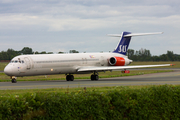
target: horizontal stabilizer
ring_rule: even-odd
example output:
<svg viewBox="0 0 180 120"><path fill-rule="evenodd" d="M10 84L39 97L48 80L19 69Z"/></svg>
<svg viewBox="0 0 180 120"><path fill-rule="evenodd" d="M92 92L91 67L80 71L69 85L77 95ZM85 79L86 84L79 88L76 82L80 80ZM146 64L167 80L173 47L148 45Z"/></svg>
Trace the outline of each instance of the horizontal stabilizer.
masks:
<svg viewBox="0 0 180 120"><path fill-rule="evenodd" d="M134 33L125 35L122 37L130 37L137 36L150 35L162 34L164 32L155 32L153 33ZM117 37L121 37L123 35L121 34L108 34L108 36Z"/></svg>
<svg viewBox="0 0 180 120"><path fill-rule="evenodd" d="M115 37L121 37L123 35L121 34L107 34L108 36Z"/></svg>

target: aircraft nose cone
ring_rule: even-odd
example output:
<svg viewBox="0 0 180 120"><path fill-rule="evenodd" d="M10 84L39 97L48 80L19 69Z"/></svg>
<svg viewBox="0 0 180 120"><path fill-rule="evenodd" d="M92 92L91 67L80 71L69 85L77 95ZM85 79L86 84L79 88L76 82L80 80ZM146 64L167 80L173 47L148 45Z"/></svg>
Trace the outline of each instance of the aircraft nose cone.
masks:
<svg viewBox="0 0 180 120"><path fill-rule="evenodd" d="M10 76L12 73L12 69L8 66L7 65L4 69L4 72L5 74Z"/></svg>

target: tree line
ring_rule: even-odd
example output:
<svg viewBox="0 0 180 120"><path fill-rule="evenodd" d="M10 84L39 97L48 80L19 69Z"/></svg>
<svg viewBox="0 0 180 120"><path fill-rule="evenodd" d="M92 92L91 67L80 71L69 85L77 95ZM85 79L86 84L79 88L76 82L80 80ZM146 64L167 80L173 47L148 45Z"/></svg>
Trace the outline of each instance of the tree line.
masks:
<svg viewBox="0 0 180 120"><path fill-rule="evenodd" d="M180 59L180 55L172 53L174 52L172 51L168 51L166 52L168 53L157 56L156 55L154 56L151 55L150 50L142 49L142 47L139 51L135 51L132 49L128 49L127 54L128 58L133 60L134 61L179 61Z"/></svg>
<svg viewBox="0 0 180 120"><path fill-rule="evenodd" d="M180 55L172 53L174 52L172 51L168 51L166 52L168 53L157 56L152 56L150 52L150 50L147 50L142 48L138 51L136 51L132 49L128 49L127 54L128 58L133 60L134 61L179 61L180 59ZM1 51L0 54L0 61L3 60L11 60L13 57L24 54L53 54L53 52L45 52L47 51L37 52L38 51L33 52L32 48L26 47L25 46L22 50L18 51L12 50L14 49L9 49L6 51ZM74 50L70 50L69 53L79 53L78 51ZM60 54L64 54L64 52L57 52Z"/></svg>
<svg viewBox="0 0 180 120"><path fill-rule="evenodd" d="M48 52L44 51L40 52L36 51L35 52L31 49L33 48L25 47L21 50L19 51L12 50L14 49L9 49L6 51L1 51L0 54L0 61L5 60L10 60L14 57L20 55L22 55L25 54L23 55L28 54L53 54L53 52ZM80 53L78 51L74 50L70 50L69 53ZM63 54L65 52L58 52L59 54Z"/></svg>

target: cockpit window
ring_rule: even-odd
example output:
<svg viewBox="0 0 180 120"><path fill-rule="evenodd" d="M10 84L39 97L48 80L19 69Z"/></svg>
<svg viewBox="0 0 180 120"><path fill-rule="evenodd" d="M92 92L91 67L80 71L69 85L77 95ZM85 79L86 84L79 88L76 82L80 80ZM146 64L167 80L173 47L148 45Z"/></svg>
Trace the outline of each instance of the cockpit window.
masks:
<svg viewBox="0 0 180 120"><path fill-rule="evenodd" d="M25 63L24 60L13 60L9 62L12 63L23 63L21 64Z"/></svg>

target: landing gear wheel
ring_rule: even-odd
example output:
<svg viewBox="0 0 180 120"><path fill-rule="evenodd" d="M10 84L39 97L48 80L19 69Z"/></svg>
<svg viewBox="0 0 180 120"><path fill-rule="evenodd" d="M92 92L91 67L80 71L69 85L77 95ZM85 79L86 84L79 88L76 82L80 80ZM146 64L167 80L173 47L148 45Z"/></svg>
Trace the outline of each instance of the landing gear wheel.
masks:
<svg viewBox="0 0 180 120"><path fill-rule="evenodd" d="M16 79L14 77L12 80L12 83L17 83Z"/></svg>
<svg viewBox="0 0 180 120"><path fill-rule="evenodd" d="M67 75L66 78L67 81L74 81L74 76L72 75Z"/></svg>
<svg viewBox="0 0 180 120"><path fill-rule="evenodd" d="M70 80L73 81L74 81L74 76L72 75L70 75Z"/></svg>
<svg viewBox="0 0 180 120"><path fill-rule="evenodd" d="M91 79L92 81L95 80L97 81L99 78L99 76L97 75L91 75Z"/></svg>

